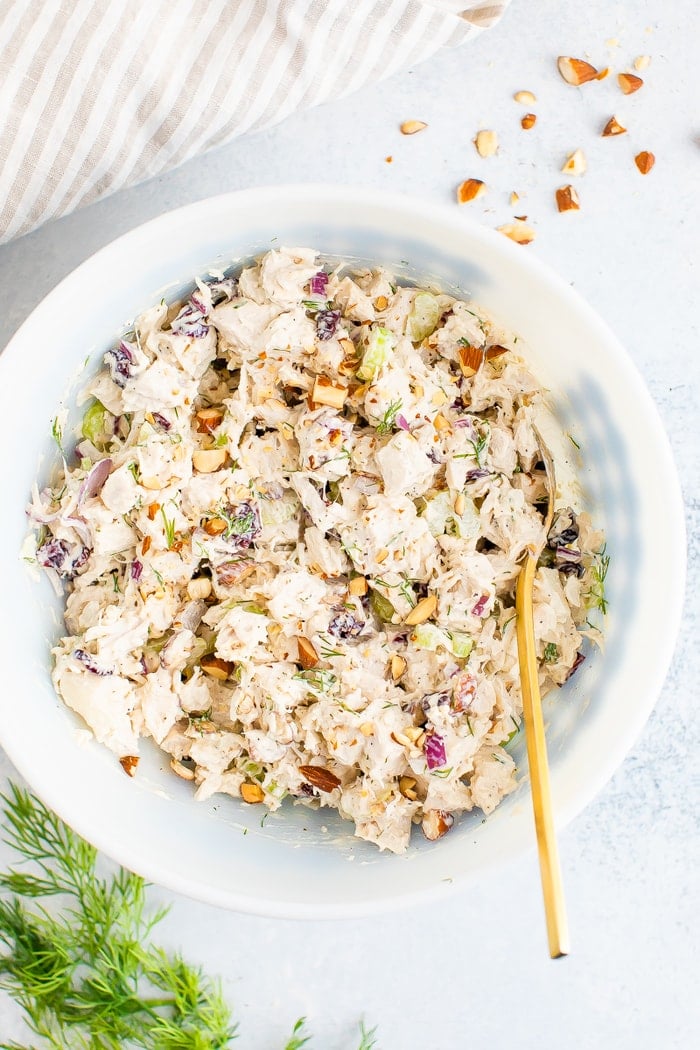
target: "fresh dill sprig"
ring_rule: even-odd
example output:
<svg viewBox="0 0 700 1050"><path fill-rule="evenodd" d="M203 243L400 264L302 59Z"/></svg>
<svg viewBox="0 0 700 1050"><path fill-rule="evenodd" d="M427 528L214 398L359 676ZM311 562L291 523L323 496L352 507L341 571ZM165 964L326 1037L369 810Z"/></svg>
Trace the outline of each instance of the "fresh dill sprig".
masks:
<svg viewBox="0 0 700 1050"><path fill-rule="evenodd" d="M166 914L164 908L147 915L144 880L123 870L104 878L98 871L97 852L26 791L12 785L8 796L1 796L5 807L5 842L19 855L20 863L0 878L0 888L11 895L0 900L0 988L15 997L32 1032L55 1050L136 1048L166 1050L225 1050L235 1036L235 1027L219 986L176 954L169 954L151 943L151 932ZM63 909L46 907L46 898L57 898ZM18 1050L30 1050L20 1044L4 1044Z"/></svg>
<svg viewBox="0 0 700 1050"><path fill-rule="evenodd" d="M605 585L610 563L610 556L606 552L606 544L597 554L591 568L593 582L591 588L586 594L589 606L597 608L604 616L607 612L609 604L605 592Z"/></svg>
<svg viewBox="0 0 700 1050"><path fill-rule="evenodd" d="M167 517L164 507L161 506L160 511L163 520L166 540L168 549L172 548L175 542L175 520Z"/></svg>
<svg viewBox="0 0 700 1050"><path fill-rule="evenodd" d="M396 418L402 407L403 401L400 399L391 402L383 417L376 427L376 433L380 435L385 435L391 432L395 428Z"/></svg>
<svg viewBox="0 0 700 1050"><path fill-rule="evenodd" d="M545 644L543 658L545 663L552 663L556 662L559 656L559 647L554 643L549 643Z"/></svg>
<svg viewBox="0 0 700 1050"><path fill-rule="evenodd" d="M478 468L482 468L483 464L482 460L482 456L488 445L490 434L479 435L475 441L469 441L472 446L475 460Z"/></svg>
<svg viewBox="0 0 700 1050"><path fill-rule="evenodd" d="M51 428L51 434L53 439L62 455L64 454L63 441L63 427L58 416L55 416L52 421Z"/></svg>
<svg viewBox="0 0 700 1050"><path fill-rule="evenodd" d="M365 1027L364 1022L360 1022L360 1031L361 1041L358 1050L374 1050L377 1044L376 1035L376 1027L375 1027L368 1031Z"/></svg>
<svg viewBox="0 0 700 1050"><path fill-rule="evenodd" d="M311 1037L306 1030L306 1017L301 1017L296 1022L293 1028L291 1036L285 1046L284 1050L300 1050L310 1042Z"/></svg>

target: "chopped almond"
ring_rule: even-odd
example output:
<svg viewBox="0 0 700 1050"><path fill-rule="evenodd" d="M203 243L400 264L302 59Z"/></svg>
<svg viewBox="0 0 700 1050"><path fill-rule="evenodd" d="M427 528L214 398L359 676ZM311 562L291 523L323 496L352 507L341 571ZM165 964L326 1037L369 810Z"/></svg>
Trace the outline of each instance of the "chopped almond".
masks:
<svg viewBox="0 0 700 1050"><path fill-rule="evenodd" d="M354 596L362 596L366 594L368 590L368 584L366 578L363 576L357 576L350 580L348 586L348 593Z"/></svg>
<svg viewBox="0 0 700 1050"><path fill-rule="evenodd" d="M386 296L381 295L377 297L374 301L374 306L377 311L383 311L387 309L388 305L388 300Z"/></svg>
<svg viewBox="0 0 700 1050"><path fill-rule="evenodd" d="M536 96L531 92L526 90L522 90L515 93L513 97L516 102L528 106L533 105L536 101Z"/></svg>
<svg viewBox="0 0 700 1050"><path fill-rule="evenodd" d="M232 662L224 660L212 654L205 654L201 659L200 664L202 671L214 678L221 681L228 679L235 669L235 665Z"/></svg>
<svg viewBox="0 0 700 1050"><path fill-rule="evenodd" d="M200 473L211 473L216 471L223 467L227 460L228 452L224 449L214 448L216 449L205 449L194 451L192 459L193 465L196 471Z"/></svg>
<svg viewBox="0 0 700 1050"><path fill-rule="evenodd" d="M152 544L152 537L147 535L143 538L141 549L141 554L144 555L148 552Z"/></svg>
<svg viewBox="0 0 700 1050"><path fill-rule="evenodd" d="M156 502L148 504L147 511L147 515L150 521L154 520L160 508L160 504Z"/></svg>
<svg viewBox="0 0 700 1050"><path fill-rule="evenodd" d="M513 207L517 204L520 198L516 191L512 191L510 195L509 202L511 207Z"/></svg>
<svg viewBox="0 0 700 1050"><path fill-rule="evenodd" d="M195 777L195 773L193 769L185 765L181 762L173 758L170 763L170 768L176 775L185 780L193 781Z"/></svg>
<svg viewBox="0 0 700 1050"><path fill-rule="evenodd" d="M587 164L585 156L581 149L577 149L569 155L561 169L564 173L572 175L582 175L587 170Z"/></svg>
<svg viewBox="0 0 700 1050"><path fill-rule="evenodd" d="M311 765L299 766L299 771L303 778L321 791L329 792L340 786L341 782L339 778L331 771L324 767Z"/></svg>
<svg viewBox="0 0 700 1050"><path fill-rule="evenodd" d="M224 414L222 409L211 407L200 409L195 416L197 423L197 431L200 433L210 433L220 425L223 420Z"/></svg>
<svg viewBox="0 0 700 1050"><path fill-rule="evenodd" d="M319 660L318 654L314 646L310 640L302 636L297 636L298 654L298 658L299 662L305 670L310 670L318 664Z"/></svg>
<svg viewBox="0 0 700 1050"><path fill-rule="evenodd" d="M474 140L477 151L481 157L489 157L494 155L498 149L498 138L496 132L492 130L484 130L478 132Z"/></svg>
<svg viewBox="0 0 700 1050"><path fill-rule="evenodd" d="M637 72L641 72L645 71L648 67L651 61L650 56L646 55L642 55L635 58L633 65Z"/></svg>
<svg viewBox="0 0 700 1050"><path fill-rule="evenodd" d="M416 786L417 782L416 778L409 776L402 776L399 780L399 790L402 795L411 801L415 801L417 798Z"/></svg>
<svg viewBox="0 0 700 1050"><path fill-rule="evenodd" d="M426 810L423 816L422 823L422 829L425 836L429 841L434 841L442 837L449 831L453 824L454 819L451 813L443 810Z"/></svg>
<svg viewBox="0 0 700 1050"><path fill-rule="evenodd" d="M508 348L498 344L493 344L485 349L485 360L490 361L499 358L504 354L509 353Z"/></svg>
<svg viewBox="0 0 700 1050"><path fill-rule="evenodd" d="M403 122L400 126L401 133L405 135L413 135L427 128L427 123L417 120L409 120Z"/></svg>
<svg viewBox="0 0 700 1050"><path fill-rule="evenodd" d="M134 777L139 761L138 756L129 755L120 757L119 761L126 774L131 777Z"/></svg>
<svg viewBox="0 0 700 1050"><path fill-rule="evenodd" d="M482 180L471 178L462 182L457 189L457 197L458 203L463 204L476 199L484 195L486 191L486 185Z"/></svg>
<svg viewBox="0 0 700 1050"><path fill-rule="evenodd" d="M448 420L439 412L434 418L433 423L435 430L440 431L445 431L451 429L451 426Z"/></svg>
<svg viewBox="0 0 700 1050"><path fill-rule="evenodd" d="M219 517L216 517L208 520L203 525L203 530L210 536L221 535L228 527L228 523L223 519Z"/></svg>
<svg viewBox="0 0 700 1050"><path fill-rule="evenodd" d="M512 224L507 224L497 227L497 230L517 243L525 245L531 243L534 239L536 235L534 229L527 225L522 221Z"/></svg>
<svg viewBox="0 0 700 1050"><path fill-rule="evenodd" d="M414 608L409 612L404 621L405 625L412 626L417 625L426 621L433 615L437 607L437 598L435 594L431 594L420 600Z"/></svg>
<svg viewBox="0 0 700 1050"><path fill-rule="evenodd" d="M598 81L600 81L608 77L610 71L608 66L599 71L595 79Z"/></svg>
<svg viewBox="0 0 700 1050"><path fill-rule="evenodd" d="M240 790L241 796L246 803L251 804L257 804L263 801L264 797L264 792L262 788L259 784L246 782L241 785Z"/></svg>
<svg viewBox="0 0 700 1050"><path fill-rule="evenodd" d="M643 86L644 82L641 78L633 74L627 73L620 73L617 78L619 86L625 95L631 94L637 91Z"/></svg>
<svg viewBox="0 0 700 1050"><path fill-rule="evenodd" d="M641 174L645 175L649 173L655 164L655 155L648 151L643 151L635 156L635 163Z"/></svg>
<svg viewBox="0 0 700 1050"><path fill-rule="evenodd" d="M556 201L559 212L564 212L574 210L580 210L580 202L576 191L571 185L567 185L556 190Z"/></svg>
<svg viewBox="0 0 700 1050"><path fill-rule="evenodd" d="M389 554L389 550L383 547L377 554L375 559L377 563L382 564L387 558Z"/></svg>
<svg viewBox="0 0 700 1050"><path fill-rule="evenodd" d="M398 681L401 677L406 669L407 665L406 660L398 654L393 654L390 661L391 674L394 681Z"/></svg>
<svg viewBox="0 0 700 1050"><path fill-rule="evenodd" d="M314 383L311 399L315 404L324 404L339 409L343 407L347 396L348 391L346 387L342 385L333 383L331 380L324 376L317 376Z"/></svg>
<svg viewBox="0 0 700 1050"><path fill-rule="evenodd" d="M608 137L615 136L626 133L627 129L619 123L616 117L612 116L605 126L602 132L602 137Z"/></svg>
<svg viewBox="0 0 700 1050"><path fill-rule="evenodd" d="M532 113L526 113L521 119L521 125L524 130L530 130L535 124L537 119L536 114Z"/></svg>
<svg viewBox="0 0 700 1050"><path fill-rule="evenodd" d="M454 503L454 510L457 515L460 516L463 514L466 508L466 498L464 492L459 492L455 498Z"/></svg>
<svg viewBox="0 0 700 1050"><path fill-rule="evenodd" d="M459 347L459 356L460 368L464 376L468 378L476 374L480 368L483 361L483 349L469 345Z"/></svg>
<svg viewBox="0 0 700 1050"><path fill-rule="evenodd" d="M568 83L575 86L579 86L586 82L595 79L598 75L598 70L592 65L582 59L560 56L557 61L558 69L563 79Z"/></svg>

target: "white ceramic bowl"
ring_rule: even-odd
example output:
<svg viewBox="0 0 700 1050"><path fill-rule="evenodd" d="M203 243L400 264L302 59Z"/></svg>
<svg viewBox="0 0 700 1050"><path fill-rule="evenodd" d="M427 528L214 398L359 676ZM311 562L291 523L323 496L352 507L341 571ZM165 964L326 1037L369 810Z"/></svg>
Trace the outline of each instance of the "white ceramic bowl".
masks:
<svg viewBox="0 0 700 1050"><path fill-rule="evenodd" d="M261 810L222 796L195 804L188 785L174 777L156 749L146 748L135 779L126 777L111 754L85 737L76 719L56 698L49 677L49 647L60 631L60 605L46 580L35 583L17 554L26 528L24 509L33 478L47 475L55 454L48 431L61 399L70 405L70 381L99 365L102 353L140 310L189 284L193 276L281 244L311 246L342 257L379 262L461 288L528 343L539 375L552 392L561 418L583 447L583 480L594 515L606 530L611 563L607 584L610 607L605 654L594 654L546 708L556 818L559 828L581 810L613 773L646 720L663 681L671 657L681 610L685 544L680 492L666 437L653 404L624 349L587 305L529 251L447 209L370 190L308 185L244 191L199 202L155 219L103 248L63 281L30 316L0 358L0 441L3 452L3 509L0 526L4 573L0 627L3 679L0 701L0 739L10 758L35 791L75 829L110 856L153 881L202 900L245 911L296 917L337 917L379 911L483 878L490 868L532 846L534 834L527 781L484 822L479 812L465 817L444 840L431 844L418 835L407 856L385 855L351 837L351 827L328 810L316 813L290 805L261 823Z"/></svg>

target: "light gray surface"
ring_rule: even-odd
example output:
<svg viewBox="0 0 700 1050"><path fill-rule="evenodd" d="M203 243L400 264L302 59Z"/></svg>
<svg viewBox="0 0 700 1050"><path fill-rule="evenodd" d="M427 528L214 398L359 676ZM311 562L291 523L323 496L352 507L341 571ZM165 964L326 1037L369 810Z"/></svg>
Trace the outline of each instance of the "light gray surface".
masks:
<svg viewBox="0 0 700 1050"><path fill-rule="evenodd" d="M687 503L690 555L687 609L673 667L647 729L607 789L560 838L573 945L572 956L554 963L547 958L536 856L510 866L482 888L421 912L353 922L316 925L232 915L154 890L152 898L173 900L166 936L212 972L221 972L242 1027L241 1050L277 1050L297 1015L308 1014L319 1050L353 1050L357 1019L379 1024L381 1050L445 1050L515 1043L526 1050L600 1047L624 1050L691 1045L700 1025L696 987L699 969L698 814L700 767L698 620L699 429L698 281L700 128L688 112L700 86L692 40L695 10L688 0L669 7L664 25L654 23L657 4L592 0L584 6L517 0L501 26L469 47L336 104L294 117L279 128L252 135L163 179L129 190L0 250L0 346L45 293L80 261L113 237L168 208L227 189L274 182L324 180L373 184L440 200L452 200L455 185L465 177L482 177L492 189L471 210L490 226L509 220L511 189L523 197L514 211L533 220L539 236L529 247L574 284L626 344L655 398L673 445ZM642 91L623 98L613 77L578 90L566 86L553 70L556 54L585 55L621 70L639 53L653 56ZM558 215L552 191L567 180L558 171L566 151L581 146L589 158L589 171L578 183L581 213ZM496 128L503 142L498 158L479 160L470 141L479 126ZM538 124L530 133L519 130L520 109L510 96L521 87L536 92ZM0 1000L0 1037L19 1037L21 1030L14 1005ZM655 151L658 165L646 179L638 174L631 158L641 148ZM601 140L598 131L613 112L631 131L617 140ZM397 123L406 118L424 119L431 127L415 138L401 138ZM8 762L0 759L0 772L11 775Z"/></svg>

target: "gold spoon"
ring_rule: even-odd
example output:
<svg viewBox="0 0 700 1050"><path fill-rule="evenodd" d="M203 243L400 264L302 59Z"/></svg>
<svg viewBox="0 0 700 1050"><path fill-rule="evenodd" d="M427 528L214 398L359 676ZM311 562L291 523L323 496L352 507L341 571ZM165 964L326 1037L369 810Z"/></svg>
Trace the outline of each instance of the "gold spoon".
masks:
<svg viewBox="0 0 700 1050"><path fill-rule="evenodd" d="M529 547L519 574L516 591L516 619L518 652L528 761L550 956L556 958L569 954L569 936L556 837L553 823L549 775L535 645L533 614L533 586L538 560L553 520L556 486L553 460L537 429L533 427L547 476L548 508L544 526L544 540L537 551Z"/></svg>

